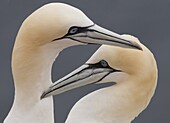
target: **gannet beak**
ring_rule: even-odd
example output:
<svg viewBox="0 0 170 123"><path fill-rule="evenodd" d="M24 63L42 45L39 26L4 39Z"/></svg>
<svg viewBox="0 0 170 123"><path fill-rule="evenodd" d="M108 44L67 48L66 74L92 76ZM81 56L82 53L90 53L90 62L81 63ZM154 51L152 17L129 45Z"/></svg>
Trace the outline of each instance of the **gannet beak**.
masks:
<svg viewBox="0 0 170 123"><path fill-rule="evenodd" d="M82 86L91 84L96 83L101 81L107 76L111 73L116 72L120 72L122 71L118 70L112 68L104 61L100 61L99 63L93 64L85 64L80 67L74 71L67 75L51 85L46 91L42 94L41 99L49 96L56 95Z"/></svg>
<svg viewBox="0 0 170 123"><path fill-rule="evenodd" d="M69 38L76 41L83 43L94 44L101 44L112 45L121 47L125 48L129 48L142 50L141 46L139 44L132 40L127 39L124 37L118 34L103 28L95 24L87 27L77 27L71 28L74 30L69 30L73 32L73 34L68 34L64 37L67 38Z"/></svg>

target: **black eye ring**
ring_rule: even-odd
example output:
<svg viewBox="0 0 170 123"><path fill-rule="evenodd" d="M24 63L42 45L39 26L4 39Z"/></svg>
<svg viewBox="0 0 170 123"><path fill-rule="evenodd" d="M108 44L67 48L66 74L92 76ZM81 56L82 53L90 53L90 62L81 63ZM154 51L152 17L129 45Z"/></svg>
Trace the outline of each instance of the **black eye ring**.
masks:
<svg viewBox="0 0 170 123"><path fill-rule="evenodd" d="M100 62L101 66L106 67L108 67L108 63L104 60L101 60Z"/></svg>
<svg viewBox="0 0 170 123"><path fill-rule="evenodd" d="M78 28L76 27L74 27L69 30L69 34L76 34L78 32Z"/></svg>

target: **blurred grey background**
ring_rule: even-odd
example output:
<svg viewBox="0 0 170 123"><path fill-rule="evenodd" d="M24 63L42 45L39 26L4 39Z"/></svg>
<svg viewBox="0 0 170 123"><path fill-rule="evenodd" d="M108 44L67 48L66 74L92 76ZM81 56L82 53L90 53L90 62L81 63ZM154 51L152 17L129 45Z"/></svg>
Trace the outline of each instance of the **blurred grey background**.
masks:
<svg viewBox="0 0 170 123"><path fill-rule="evenodd" d="M79 8L85 13L96 23L104 27L121 34L128 33L137 36L141 41L144 44L153 52L157 60L159 71L159 75L158 86L155 94L148 108L138 117L132 123L170 123L170 81L169 69L170 59L170 0L102 0L62 0L58 1L52 0L1 0L0 3L0 123L1 123L6 116L11 107L13 100L14 91L12 75L11 70L11 55L12 49L15 39L17 32L23 20L36 9L47 3L54 2L64 2L70 4ZM89 46L78 46L66 49L59 57L54 65L53 70L53 80L59 79L61 77L70 72L85 62L93 53L98 47L97 45ZM73 105L83 96L98 88L101 88L101 86L92 85L71 91L68 92L55 97L55 109L56 123L64 123L67 115Z"/></svg>

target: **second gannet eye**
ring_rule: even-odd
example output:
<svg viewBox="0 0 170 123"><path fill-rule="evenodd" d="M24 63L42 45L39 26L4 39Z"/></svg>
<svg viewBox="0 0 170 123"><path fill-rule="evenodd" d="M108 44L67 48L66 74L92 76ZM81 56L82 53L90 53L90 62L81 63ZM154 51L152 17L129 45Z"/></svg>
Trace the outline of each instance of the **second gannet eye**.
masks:
<svg viewBox="0 0 170 123"><path fill-rule="evenodd" d="M70 28L70 29L68 33L71 34L76 34L78 31L78 27L74 27Z"/></svg>
<svg viewBox="0 0 170 123"><path fill-rule="evenodd" d="M100 63L102 67L107 67L108 65L108 64L105 60L101 60Z"/></svg>

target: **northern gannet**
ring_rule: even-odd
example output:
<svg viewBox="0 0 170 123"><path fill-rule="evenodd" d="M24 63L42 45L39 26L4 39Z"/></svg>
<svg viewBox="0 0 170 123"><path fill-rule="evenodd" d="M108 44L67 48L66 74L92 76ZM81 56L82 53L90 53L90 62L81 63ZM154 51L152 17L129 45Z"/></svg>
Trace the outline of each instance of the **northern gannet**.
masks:
<svg viewBox="0 0 170 123"><path fill-rule="evenodd" d="M43 100L40 100L40 97L44 90L52 84L51 77L51 71L52 65L60 51L67 47L75 45L79 45L84 43L91 44L106 44L138 49L142 49L136 42L128 40L120 35L113 32L107 30L93 23L83 12L78 9L66 4L60 3L52 3L44 6L37 10L28 17L23 23L18 33L13 51L12 58L12 70L14 79L15 91L15 96L13 105L8 115L4 121L4 123L54 123L53 105L53 101L52 97L47 98Z"/></svg>
<svg viewBox="0 0 170 123"><path fill-rule="evenodd" d="M141 46L142 50L138 50L123 48L116 47L107 45L102 45L92 56L86 63L71 73L54 83L43 93L42 98L57 94L82 86L89 84L98 83L115 82L116 84L109 87L103 88L95 91L87 95L78 101L71 110L65 123L129 123L143 111L148 105L155 91L157 83L157 65L153 55L137 38L127 35L122 36L130 40L133 40Z"/></svg>

